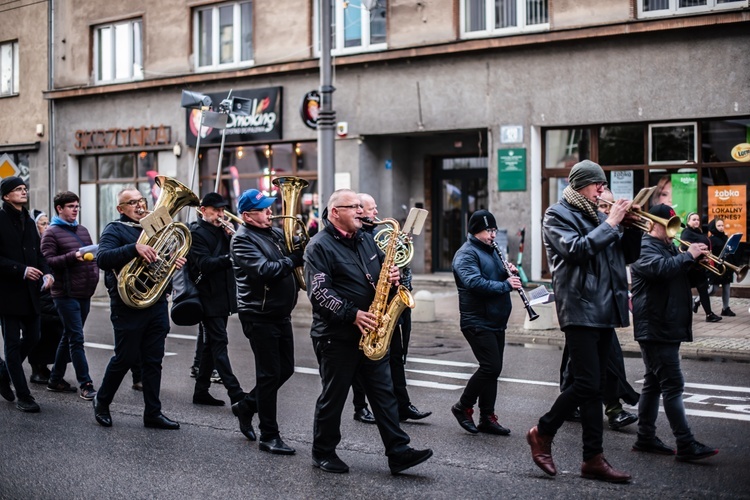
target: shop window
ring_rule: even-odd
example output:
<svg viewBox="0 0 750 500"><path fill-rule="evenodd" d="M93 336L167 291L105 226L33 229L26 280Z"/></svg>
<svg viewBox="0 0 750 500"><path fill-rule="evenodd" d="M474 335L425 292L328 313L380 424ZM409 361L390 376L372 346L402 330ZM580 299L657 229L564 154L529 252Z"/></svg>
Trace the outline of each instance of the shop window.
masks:
<svg viewBox="0 0 750 500"><path fill-rule="evenodd" d="M748 0L637 0L638 16L642 18L649 17L657 17L708 12L717 10L738 9L748 6Z"/></svg>
<svg viewBox="0 0 750 500"><path fill-rule="evenodd" d="M462 35L468 37L476 36L499 35L527 31L549 30L548 0L461 0L461 17Z"/></svg>
<svg viewBox="0 0 750 500"><path fill-rule="evenodd" d="M136 19L122 22L99 26L95 28L94 46L95 58L95 73L97 83L104 83L143 79L142 54L142 19Z"/></svg>
<svg viewBox="0 0 750 500"><path fill-rule="evenodd" d="M644 164L644 127L641 125L610 125L600 127L598 133L598 163L603 166L634 165L640 165Z"/></svg>
<svg viewBox="0 0 750 500"><path fill-rule="evenodd" d="M19 53L18 42L14 41L0 44L0 96L4 96L15 95L19 93Z"/></svg>
<svg viewBox="0 0 750 500"><path fill-rule="evenodd" d="M252 1L226 3L203 8L194 9L194 53L197 59L197 68L201 70L213 70L228 67L253 64L253 35L252 28L253 20Z"/></svg>
<svg viewBox="0 0 750 500"><path fill-rule="evenodd" d="M332 0L332 45L331 53L336 55L386 49L387 0ZM316 0L314 10L314 23L315 39L319 41L319 21L318 17L319 7L319 2ZM321 51L318 43L316 41L316 51Z"/></svg>
<svg viewBox="0 0 750 500"><path fill-rule="evenodd" d="M735 161L731 155L732 149L738 144L750 142L750 119L733 119L731 120L714 120L701 122L701 139L702 159L704 163L731 162Z"/></svg>
<svg viewBox="0 0 750 500"><path fill-rule="evenodd" d="M590 130L587 128L574 128L570 129L550 129L545 131L545 168L570 168L581 160L590 158Z"/></svg>
<svg viewBox="0 0 750 500"><path fill-rule="evenodd" d="M668 124L649 125L649 165L670 164L683 164L687 162L695 162L697 158L697 124L692 122Z"/></svg>

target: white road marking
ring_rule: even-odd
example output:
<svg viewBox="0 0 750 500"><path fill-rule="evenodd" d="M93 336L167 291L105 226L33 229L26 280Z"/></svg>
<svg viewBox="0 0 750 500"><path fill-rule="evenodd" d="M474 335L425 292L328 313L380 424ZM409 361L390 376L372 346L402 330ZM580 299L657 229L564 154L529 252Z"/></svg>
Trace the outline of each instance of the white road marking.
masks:
<svg viewBox="0 0 750 500"><path fill-rule="evenodd" d="M88 342L84 342L84 346L90 348L106 350L114 351L114 346L112 345L98 343ZM178 353L169 352L165 352L165 356L176 356Z"/></svg>
<svg viewBox="0 0 750 500"><path fill-rule="evenodd" d="M197 340L197 335L191 335L177 334L171 333L167 335L167 337L172 338L178 339L193 340Z"/></svg>

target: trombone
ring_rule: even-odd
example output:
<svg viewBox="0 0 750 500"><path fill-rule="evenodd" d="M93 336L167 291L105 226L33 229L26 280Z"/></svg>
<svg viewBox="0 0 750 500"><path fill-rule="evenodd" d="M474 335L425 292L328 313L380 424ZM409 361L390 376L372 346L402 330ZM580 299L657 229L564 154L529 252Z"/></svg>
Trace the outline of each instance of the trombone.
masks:
<svg viewBox="0 0 750 500"><path fill-rule="evenodd" d="M646 232L650 231L653 223L659 224L665 227L667 236L670 238L674 238L681 229L681 221L679 216L674 216L668 219L661 218L639 209L630 208L627 213L636 216L639 220L632 222L628 222L628 225ZM596 197L597 201L606 203L610 205L614 205L614 202L602 199L601 197Z"/></svg>
<svg viewBox="0 0 750 500"><path fill-rule="evenodd" d="M706 263L704 259L698 261L698 265L718 276L724 275L729 264L710 253L710 249L703 253L706 258L715 264ZM680 252L684 253L691 242L687 242L677 237L673 237L673 240L677 242L680 246ZM745 273L748 271L745 268Z"/></svg>

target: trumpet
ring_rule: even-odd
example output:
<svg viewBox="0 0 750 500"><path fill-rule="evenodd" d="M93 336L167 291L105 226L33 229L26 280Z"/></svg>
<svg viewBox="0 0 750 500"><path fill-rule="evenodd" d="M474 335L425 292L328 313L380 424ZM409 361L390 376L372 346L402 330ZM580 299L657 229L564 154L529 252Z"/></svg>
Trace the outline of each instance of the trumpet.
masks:
<svg viewBox="0 0 750 500"><path fill-rule="evenodd" d="M218 220L220 225L228 232L233 236L236 232L236 231L232 223L233 222L241 226L243 223L242 219L236 215L224 209L224 217ZM197 210L199 216L202 217L202 212L200 211L200 207L196 207L196 212Z"/></svg>
<svg viewBox="0 0 750 500"><path fill-rule="evenodd" d="M665 227L667 236L670 238L674 238L681 229L681 221L679 216L674 216L668 219L664 219L653 215L643 210L630 208L627 213L636 216L639 220L633 222L629 222L629 226L639 229L645 232L649 232L654 222ZM613 206L616 203L600 198L602 197L596 197L597 201L606 203Z"/></svg>
<svg viewBox="0 0 750 500"><path fill-rule="evenodd" d="M750 269L750 267L747 265L736 266L730 263L723 259L719 261L723 265L728 269L737 274L737 282L743 281L747 275L747 274Z"/></svg>
<svg viewBox="0 0 750 500"><path fill-rule="evenodd" d="M710 251L704 252L705 259L712 261L715 265L710 264L702 260L698 261L698 265L702 267L706 270L718 276L721 276L725 274L727 267L727 263L710 253ZM673 240L677 242L680 246L679 250L684 253L691 242L687 242L677 237L673 237Z"/></svg>

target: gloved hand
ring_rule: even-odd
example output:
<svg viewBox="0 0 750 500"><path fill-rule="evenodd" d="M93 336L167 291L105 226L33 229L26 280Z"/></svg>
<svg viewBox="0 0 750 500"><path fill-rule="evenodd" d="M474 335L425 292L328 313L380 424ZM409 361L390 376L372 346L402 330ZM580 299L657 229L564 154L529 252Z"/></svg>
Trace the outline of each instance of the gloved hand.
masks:
<svg viewBox="0 0 750 500"><path fill-rule="evenodd" d="M302 249L295 249L289 256L289 257L292 261L294 263L295 267L299 267L303 265L303 258L304 250Z"/></svg>

